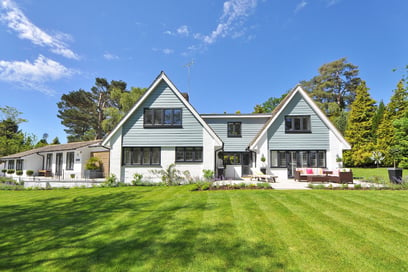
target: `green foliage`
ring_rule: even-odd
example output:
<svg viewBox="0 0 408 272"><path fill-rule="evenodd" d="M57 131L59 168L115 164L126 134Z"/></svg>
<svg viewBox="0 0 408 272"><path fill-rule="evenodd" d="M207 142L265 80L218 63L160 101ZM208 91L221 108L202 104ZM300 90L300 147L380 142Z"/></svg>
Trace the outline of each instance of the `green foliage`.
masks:
<svg viewBox="0 0 408 272"><path fill-rule="evenodd" d="M395 130L395 140L394 144L392 148L396 149L399 151L401 160L400 163L400 167L407 168L408 166L408 111L406 115L406 116L402 118L395 120L393 123Z"/></svg>
<svg viewBox="0 0 408 272"><path fill-rule="evenodd" d="M86 170L100 170L102 168L102 164L101 160L97 157L90 157L87 161L85 167Z"/></svg>
<svg viewBox="0 0 408 272"><path fill-rule="evenodd" d="M206 180L208 181L212 179L213 179L214 175L214 171L210 169L203 169L202 172L203 170L203 175Z"/></svg>
<svg viewBox="0 0 408 272"><path fill-rule="evenodd" d="M108 176L110 177L107 177L102 185L102 186L109 187L117 187L118 185L118 180L116 176L117 175L112 174L110 175Z"/></svg>
<svg viewBox="0 0 408 272"><path fill-rule="evenodd" d="M7 172L7 174L14 174L15 172L15 170L13 169L8 169Z"/></svg>
<svg viewBox="0 0 408 272"><path fill-rule="evenodd" d="M143 177L143 175L138 173L135 173L133 177L132 184L133 185L141 185Z"/></svg>
<svg viewBox="0 0 408 272"><path fill-rule="evenodd" d="M302 81L301 84L304 89L310 93L310 95L320 108L331 118L335 118L341 115L341 112L347 110L355 99L357 87L360 85L361 81L359 74L358 66L352 64L347 62L346 58L342 58L323 65L319 68L319 74L308 81ZM338 129L341 131L344 127Z"/></svg>
<svg viewBox="0 0 408 272"><path fill-rule="evenodd" d="M150 172L156 175L162 176L161 177L161 179L164 184L168 186L173 185L179 185L182 178L180 171L175 168L175 164L170 164L167 168L158 170L151 170Z"/></svg>
<svg viewBox="0 0 408 272"><path fill-rule="evenodd" d="M271 97L266 101L261 104L257 104L254 108L253 114L254 113L268 113L273 112L273 111L281 102L287 95L290 92L287 92L283 94L279 98L275 97Z"/></svg>
<svg viewBox="0 0 408 272"><path fill-rule="evenodd" d="M375 102L370 96L368 90L364 81L362 81L360 85L356 90L356 100L352 103L349 115L347 129L345 132L345 137L352 147L351 151L344 152L344 160L346 165L355 166L363 166L372 164L371 156L374 148L372 129L372 119L376 111Z"/></svg>
<svg viewBox="0 0 408 272"><path fill-rule="evenodd" d="M16 175L20 176L23 175L23 170L17 170L16 173Z"/></svg>
<svg viewBox="0 0 408 272"><path fill-rule="evenodd" d="M383 155L380 151L374 151L373 150L372 155L370 158L378 168L380 164L381 164L385 157Z"/></svg>
<svg viewBox="0 0 408 272"><path fill-rule="evenodd" d="M6 173L7 171L7 169L2 169L1 171L2 173Z"/></svg>
<svg viewBox="0 0 408 272"><path fill-rule="evenodd" d="M32 170L26 170L26 175L28 176L32 176L34 173L34 171Z"/></svg>

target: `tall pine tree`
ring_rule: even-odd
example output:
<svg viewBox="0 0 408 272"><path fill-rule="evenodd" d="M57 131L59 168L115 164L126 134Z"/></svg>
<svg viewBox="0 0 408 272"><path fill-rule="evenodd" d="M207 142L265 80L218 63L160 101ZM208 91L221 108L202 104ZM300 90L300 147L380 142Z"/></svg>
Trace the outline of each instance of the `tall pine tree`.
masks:
<svg viewBox="0 0 408 272"><path fill-rule="evenodd" d="M372 133L373 117L376 111L375 102L370 96L365 81L362 81L360 85L356 89L356 97L354 102L352 103L348 119L348 123L345 135L346 140L351 144L352 148L350 151L345 152L344 157L344 161L347 165L356 166L365 166L372 163L370 158L373 150L374 150L373 134Z"/></svg>
<svg viewBox="0 0 408 272"><path fill-rule="evenodd" d="M382 152L385 156L384 165L389 166L393 165L393 159L390 153L390 148L395 145L395 131L394 122L399 119L403 118L408 110L408 94L404 79L399 81L390 100L385 109L382 120L378 126L377 135L377 143L376 147L378 151Z"/></svg>

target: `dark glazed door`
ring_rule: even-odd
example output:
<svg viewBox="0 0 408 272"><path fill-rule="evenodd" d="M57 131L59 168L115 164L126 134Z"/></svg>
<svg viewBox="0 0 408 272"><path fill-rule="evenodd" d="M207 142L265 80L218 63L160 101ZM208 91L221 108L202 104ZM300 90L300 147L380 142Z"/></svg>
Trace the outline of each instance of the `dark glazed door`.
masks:
<svg viewBox="0 0 408 272"><path fill-rule="evenodd" d="M55 172L56 176L61 176L62 174L63 155L63 153L57 153L56 156L56 168Z"/></svg>

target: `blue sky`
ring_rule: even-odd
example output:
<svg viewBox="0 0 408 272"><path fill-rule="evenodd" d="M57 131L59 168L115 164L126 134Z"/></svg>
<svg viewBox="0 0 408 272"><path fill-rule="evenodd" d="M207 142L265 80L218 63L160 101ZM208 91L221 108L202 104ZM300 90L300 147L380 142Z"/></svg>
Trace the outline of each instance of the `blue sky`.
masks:
<svg viewBox="0 0 408 272"><path fill-rule="evenodd" d="M66 142L64 128L57 117L57 106L62 94L82 88L88 90L92 87L96 76L110 80L122 80L135 87L148 87L162 69L180 90L189 92L192 105L201 113L251 112L256 104L262 103L270 97L278 97L301 81L313 78L322 64L344 57L350 62L359 66L361 78L365 80L374 99L388 101L398 81L405 72L403 68L408 64L408 41L407 28L408 0L379 1L323 0L211 0L205 1L179 0L175 1L159 0L143 1L123 0L119 1L97 0L0 0L0 107L9 106L17 108L28 122L21 125L22 131L35 134L39 139L47 132L50 140L57 136L61 142ZM187 64L192 61L189 85ZM391 71L395 68L400 68L396 73Z"/></svg>

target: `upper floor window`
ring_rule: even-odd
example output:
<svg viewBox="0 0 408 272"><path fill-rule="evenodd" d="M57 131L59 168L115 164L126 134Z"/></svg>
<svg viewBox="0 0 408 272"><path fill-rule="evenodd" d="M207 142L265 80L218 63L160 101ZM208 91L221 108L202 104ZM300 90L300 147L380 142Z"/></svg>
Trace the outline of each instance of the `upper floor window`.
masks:
<svg viewBox="0 0 408 272"><path fill-rule="evenodd" d="M182 128L182 108L146 108L144 111L144 127L155 128L168 128L166 127L175 128Z"/></svg>
<svg viewBox="0 0 408 272"><path fill-rule="evenodd" d="M311 133L310 117L311 116L285 116L285 132L288 133Z"/></svg>
<svg viewBox="0 0 408 272"><path fill-rule="evenodd" d="M227 123L228 133L228 137L241 137L241 122L229 122Z"/></svg>

